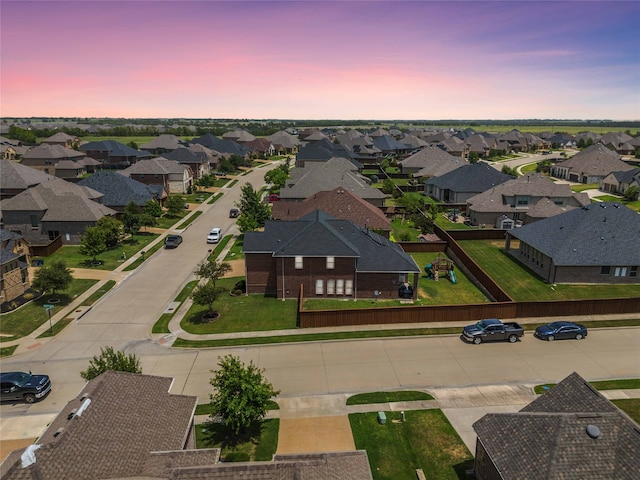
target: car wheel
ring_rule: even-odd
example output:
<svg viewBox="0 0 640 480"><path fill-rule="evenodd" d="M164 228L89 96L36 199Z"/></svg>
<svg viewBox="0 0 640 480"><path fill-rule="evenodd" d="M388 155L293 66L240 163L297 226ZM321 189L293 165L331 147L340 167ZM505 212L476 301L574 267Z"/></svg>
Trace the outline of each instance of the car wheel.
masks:
<svg viewBox="0 0 640 480"><path fill-rule="evenodd" d="M583 334L579 333L577 333L575 338L578 340L582 340L584 338Z"/></svg>
<svg viewBox="0 0 640 480"><path fill-rule="evenodd" d="M25 395L24 396L24 401L29 404L31 404L35 403L36 399L35 395L31 394L27 394Z"/></svg>
<svg viewBox="0 0 640 480"><path fill-rule="evenodd" d="M483 340L479 337L475 337L473 340L473 343L477 345L481 343L482 341Z"/></svg>
<svg viewBox="0 0 640 480"><path fill-rule="evenodd" d="M509 342L513 343L517 342L518 338L518 336L514 334L511 334L508 339L509 341Z"/></svg>
<svg viewBox="0 0 640 480"><path fill-rule="evenodd" d="M548 341L552 341L556 338L552 335L549 335L547 338Z"/></svg>

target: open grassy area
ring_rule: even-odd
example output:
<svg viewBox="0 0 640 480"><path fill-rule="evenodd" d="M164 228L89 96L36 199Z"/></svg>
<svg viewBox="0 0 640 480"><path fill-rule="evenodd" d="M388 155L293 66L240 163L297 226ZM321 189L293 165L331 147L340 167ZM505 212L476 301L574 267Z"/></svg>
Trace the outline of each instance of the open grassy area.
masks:
<svg viewBox="0 0 640 480"><path fill-rule="evenodd" d="M11 336L0 337L1 341L7 341L26 336L48 321L48 316L46 311L43 306L52 302L49 301L53 298L59 299L59 303L53 303L54 307L51 311L51 316L56 315L61 309L70 304L73 300L84 292L97 282L97 280L83 279L73 279L70 286L66 291L57 293L54 295L49 293L29 302L16 310L2 315L2 321L0 324L0 334Z"/></svg>
<svg viewBox="0 0 640 480"><path fill-rule="evenodd" d="M293 299L285 301L272 297L267 297L255 295L244 295L233 297L229 294L236 282L242 279L242 277L232 277L219 280L217 285L225 290L214 304L214 308L220 315L215 321L203 323L201 319L208 308L193 304L181 322L181 328L189 333L200 334L249 331L260 331L280 329L296 329L297 300ZM255 314L259 311L260 315Z"/></svg>
<svg viewBox="0 0 640 480"><path fill-rule="evenodd" d="M242 234L234 238L234 242L227 254L224 260L226 261L244 259L245 257L243 250L242 251L243 247L244 235Z"/></svg>
<svg viewBox="0 0 640 480"><path fill-rule="evenodd" d="M354 395L348 398L346 404L349 405L356 405L393 402L426 400L433 400L433 397L427 393L418 391L393 391L391 392L374 392Z"/></svg>
<svg viewBox="0 0 640 480"><path fill-rule="evenodd" d="M611 400L614 404L632 418L636 423L640 424L640 399L636 398L631 399L617 399Z"/></svg>
<svg viewBox="0 0 640 480"><path fill-rule="evenodd" d="M12 345L14 346L4 347L0 347L0 358L10 356L14 353L18 346L19 345Z"/></svg>
<svg viewBox="0 0 640 480"><path fill-rule="evenodd" d="M158 234L146 233L138 233L133 239L127 240L115 247L97 256L97 260L102 263L98 265L92 265L92 257L88 257L80 254L80 246L68 245L62 247L48 257L44 258L40 257L34 257L34 259L42 259L46 263L54 260L58 261L61 260L65 262L68 268L87 268L101 270L114 270L123 263L123 252L127 259L136 254L141 250L144 250L146 246L158 237Z"/></svg>
<svg viewBox="0 0 640 480"><path fill-rule="evenodd" d="M81 305L84 306L89 306L93 304L117 284L114 280L108 280L101 288L92 294L83 301Z"/></svg>
<svg viewBox="0 0 640 480"><path fill-rule="evenodd" d="M474 260L516 301L535 301L603 298L622 298L635 297L639 295L637 285L595 285L591 284L579 285L569 285L565 284L551 285L546 283L521 264L504 252L504 242L495 240L461 241L459 243ZM517 243L512 242L512 248L517 248Z"/></svg>
<svg viewBox="0 0 640 480"><path fill-rule="evenodd" d="M434 410L405 411L406 422L401 422L401 412L386 412L386 422L383 426L377 422L377 413L350 414L349 418L356 447L367 451L373 478L377 480L414 480L416 476L416 469L422 469L428 479L432 480L461 479L465 478L465 470L472 466L473 457L441 410Z"/></svg>
<svg viewBox="0 0 640 480"><path fill-rule="evenodd" d="M572 185L571 188L573 192L582 192L586 190L594 189L598 189L599 188L599 184L595 183L591 184L588 184Z"/></svg>
<svg viewBox="0 0 640 480"><path fill-rule="evenodd" d="M271 461L277 447L279 427L279 419L267 419L259 423L256 428L244 435L238 436L229 433L222 424L215 424L211 423L196 425L196 448L221 448L221 461L225 462L254 461Z"/></svg>
<svg viewBox="0 0 640 480"><path fill-rule="evenodd" d="M391 235L391 240L396 242L403 241L418 241L418 236L420 232L416 230L412 222L398 218L394 218L391 223L392 228Z"/></svg>

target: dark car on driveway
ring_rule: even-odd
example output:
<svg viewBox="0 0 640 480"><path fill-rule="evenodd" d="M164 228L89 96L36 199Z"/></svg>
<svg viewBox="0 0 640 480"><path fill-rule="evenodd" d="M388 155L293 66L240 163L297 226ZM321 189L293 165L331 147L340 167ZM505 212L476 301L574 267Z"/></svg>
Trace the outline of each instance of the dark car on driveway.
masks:
<svg viewBox="0 0 640 480"><path fill-rule="evenodd" d="M51 382L49 376L45 375L35 375L23 372L5 372L0 374L0 401L23 401L30 404L47 395L51 389Z"/></svg>
<svg viewBox="0 0 640 480"><path fill-rule="evenodd" d="M182 237L179 235L168 235L165 239L165 247L166 249L177 248L182 242Z"/></svg>
<svg viewBox="0 0 640 480"><path fill-rule="evenodd" d="M587 329L584 325L565 321L557 321L536 328L534 336L541 339L550 341L564 339L576 339L581 340L587 336Z"/></svg>

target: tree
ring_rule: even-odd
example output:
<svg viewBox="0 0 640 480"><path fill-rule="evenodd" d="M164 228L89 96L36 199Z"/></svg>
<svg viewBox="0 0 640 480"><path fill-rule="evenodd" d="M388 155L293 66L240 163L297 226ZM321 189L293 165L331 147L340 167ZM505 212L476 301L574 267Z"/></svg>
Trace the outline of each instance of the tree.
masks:
<svg viewBox="0 0 640 480"><path fill-rule="evenodd" d="M625 190L624 195L625 200L629 201L633 201L638 200L638 199L640 195L640 189L639 187L634 185L629 187Z"/></svg>
<svg viewBox="0 0 640 480"><path fill-rule="evenodd" d="M133 201L130 201L125 207L125 213L131 215L136 215L140 214L140 209L137 204Z"/></svg>
<svg viewBox="0 0 640 480"><path fill-rule="evenodd" d="M124 228L122 222L113 217L105 216L96 222L95 227L101 229L104 233L105 241L107 248L112 248L119 244L124 235Z"/></svg>
<svg viewBox="0 0 640 480"><path fill-rule="evenodd" d="M92 257L94 263L97 261L97 256L106 251L107 249L105 234L105 231L96 226L94 227L88 227L81 239L81 243L79 251L80 254L85 256Z"/></svg>
<svg viewBox="0 0 640 480"><path fill-rule="evenodd" d="M179 195L170 195L167 199L165 206L166 206L168 215L172 216L176 216L184 209L185 201L183 197Z"/></svg>
<svg viewBox="0 0 640 480"><path fill-rule="evenodd" d="M382 192L387 195L389 195L393 194L396 188L396 186L394 182L390 178L386 178L382 183Z"/></svg>
<svg viewBox="0 0 640 480"><path fill-rule="evenodd" d="M513 168L506 165L503 165L502 170L501 168L501 173L512 176L517 177L518 177L518 175L516 169Z"/></svg>
<svg viewBox="0 0 640 480"><path fill-rule="evenodd" d="M209 279L215 288L217 280L218 280L231 270L231 265L226 262L218 262L215 260L208 260L200 263L194 272L195 275L202 279Z"/></svg>
<svg viewBox="0 0 640 480"><path fill-rule="evenodd" d="M479 159L479 154L476 152L470 152L469 155L468 160L470 164L474 164L478 163Z"/></svg>
<svg viewBox="0 0 640 480"><path fill-rule="evenodd" d="M270 183L278 190L285 186L288 176L286 172L282 169L278 167L267 172L264 176L265 182Z"/></svg>
<svg viewBox="0 0 640 480"><path fill-rule="evenodd" d="M44 293L45 292L50 292L55 295L57 291L66 290L69 286L73 279L71 270L67 268L66 263L61 260L55 260L38 268L35 273L34 278L31 284L33 288Z"/></svg>
<svg viewBox="0 0 640 480"><path fill-rule="evenodd" d="M144 213L145 213L157 218L162 216L162 208L160 204L155 200L153 199L149 199L145 204L144 209Z"/></svg>
<svg viewBox="0 0 640 480"><path fill-rule="evenodd" d="M250 183L246 183L241 188L241 196L240 201L235 205L242 211L237 221L240 232L253 231L264 226L265 222L271 217L270 207L261 200L258 194Z"/></svg>
<svg viewBox="0 0 640 480"><path fill-rule="evenodd" d="M417 195L409 194L405 194L397 200L397 203L402 206L404 206L407 213L415 213L420 211L424 207L424 203L422 199Z"/></svg>
<svg viewBox="0 0 640 480"><path fill-rule="evenodd" d="M217 316L213 308L214 302L219 298L220 290L215 285L208 281L207 282L196 286L191 292L190 296L194 303L198 305L207 307L207 311L205 317L212 318Z"/></svg>
<svg viewBox="0 0 640 480"><path fill-rule="evenodd" d="M414 224L421 232L423 234L434 233L434 223L432 219L428 216L421 213L415 213L410 216L410 219Z"/></svg>
<svg viewBox="0 0 640 480"><path fill-rule="evenodd" d="M144 213L138 216L138 218L140 227L146 228L155 226L158 223L154 216L151 215L146 213Z"/></svg>
<svg viewBox="0 0 640 480"><path fill-rule="evenodd" d="M80 372L81 377L88 381L109 370L137 373L142 373L140 365L140 361L135 354L127 354L122 351L114 351L113 347L103 347L100 354L93 357L89 363L89 367L85 370Z"/></svg>
<svg viewBox="0 0 640 480"><path fill-rule="evenodd" d="M139 215L131 214L126 212L123 217L122 222L125 233L130 234L133 242L133 235L139 232L141 224L140 220Z"/></svg>
<svg viewBox="0 0 640 480"><path fill-rule="evenodd" d="M218 361L219 368L209 382L214 388L214 393L210 395L211 415L211 422L215 421L215 416L221 416L224 420L227 427L235 434L243 433L250 429L255 423L264 418L267 412L267 408L271 398L280 393L263 376L264 370L257 368L252 361L246 366L239 358L231 355L226 355Z"/></svg>

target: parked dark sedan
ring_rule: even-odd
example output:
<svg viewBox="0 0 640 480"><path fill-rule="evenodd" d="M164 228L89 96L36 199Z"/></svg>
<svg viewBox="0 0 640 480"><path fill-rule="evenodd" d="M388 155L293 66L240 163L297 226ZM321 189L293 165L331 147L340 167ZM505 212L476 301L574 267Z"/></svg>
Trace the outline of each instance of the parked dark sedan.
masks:
<svg viewBox="0 0 640 480"><path fill-rule="evenodd" d="M564 339L576 339L581 340L587 336L587 328L583 325L571 322L563 321L557 321L538 327L535 331L534 335L541 339L550 341Z"/></svg>
<svg viewBox="0 0 640 480"><path fill-rule="evenodd" d="M168 235L165 239L165 248L168 249L177 248L182 242L182 237L179 235Z"/></svg>

